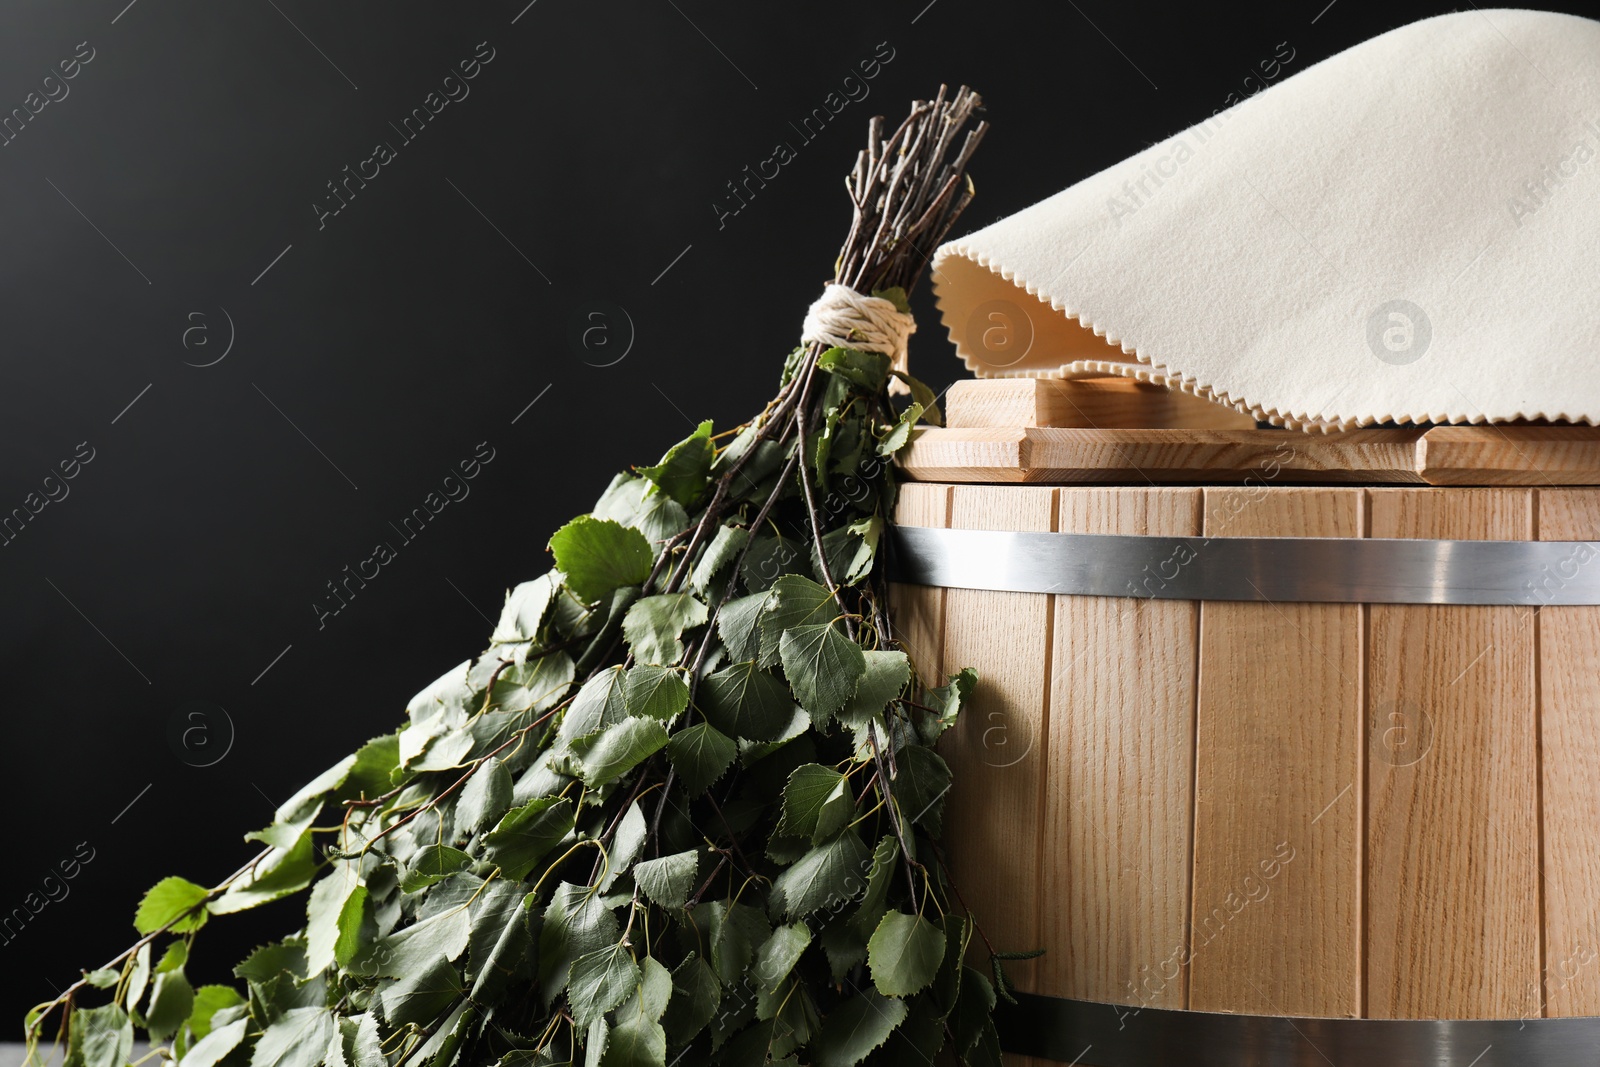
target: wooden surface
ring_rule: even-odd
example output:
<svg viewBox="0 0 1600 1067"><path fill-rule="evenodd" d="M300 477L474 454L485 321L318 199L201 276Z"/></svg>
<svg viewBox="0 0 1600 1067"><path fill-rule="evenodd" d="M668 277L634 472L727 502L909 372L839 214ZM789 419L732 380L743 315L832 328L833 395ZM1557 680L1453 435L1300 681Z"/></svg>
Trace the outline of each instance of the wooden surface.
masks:
<svg viewBox="0 0 1600 1067"><path fill-rule="evenodd" d="M946 426L961 428L1047 427L1125 428L1134 427L1175 427L1229 429L1255 429L1254 417L1191 395L1121 377L1089 379L994 379L957 381L949 390L946 400Z"/></svg>
<svg viewBox="0 0 1600 1067"><path fill-rule="evenodd" d="M920 680L925 686L936 687L944 684L941 648L944 626L945 590L941 588L894 584L890 590L891 619L898 639L910 658ZM948 525L951 487L947 485L908 483L900 485L896 511L897 521L912 526L942 528Z"/></svg>
<svg viewBox="0 0 1600 1067"><path fill-rule="evenodd" d="M1193 955L1189 1007L1198 1010L1341 1017L1360 1014L1361 679L1363 608L1359 605L1208 602L1202 605L1195 761ZM1364 491L1333 488L1205 489L1206 536L1360 537L1364 527Z"/></svg>
<svg viewBox="0 0 1600 1067"><path fill-rule="evenodd" d="M1458 486L1525 486L1600 485L1600 427L1487 426L1357 430L1318 435L1281 430L1092 429L1073 428L922 428L899 461L904 477L920 481L1009 484L1160 483L1378 484Z"/></svg>
<svg viewBox="0 0 1600 1067"><path fill-rule="evenodd" d="M1600 836L1600 607L1543 607L1538 612L1541 782L1542 786L1545 940L1544 963L1546 1012L1551 1016L1600 1015ZM1538 532L1541 540L1600 540L1600 494L1581 490L1541 490L1538 494ZM1572 552L1569 564L1540 582L1557 582L1587 567L1600 566L1600 552L1586 546Z"/></svg>
<svg viewBox="0 0 1600 1067"><path fill-rule="evenodd" d="M950 589L946 593L942 663L947 671L978 666L981 685L939 747L952 769L953 787L944 811L952 865L959 884L982 888L978 898L968 897L990 940L1003 950L1026 951L1040 947L1038 869L1041 848L1043 788L1049 760L1045 708L1051 656L1052 597L1042 594ZM1023 489L959 486L952 491L949 525L961 529L1050 531L1054 528L1054 491L1047 488ZM1034 989L1035 960L1007 967L1022 990Z"/></svg>
<svg viewBox="0 0 1600 1067"><path fill-rule="evenodd" d="M956 382L946 398L946 428L922 428L900 460L904 476L917 481L1008 484L1147 484L1189 483L1522 486L1600 485L1600 428L1583 426L1499 425L1366 429L1326 434L1255 428L1251 419L1215 404L1123 379L1073 380L993 379Z"/></svg>
<svg viewBox="0 0 1600 1067"><path fill-rule="evenodd" d="M1377 1018L1516 1018L1529 1010L1529 991L1539 983L1540 949L1534 633L1530 615L1515 607L1371 605L1367 693L1369 737L1366 873L1368 955L1366 1015ZM1370 490L1368 531L1371 537L1532 540L1532 493L1523 489L1413 490ZM1387 722L1432 734L1425 751L1397 754Z"/></svg>
<svg viewBox="0 0 1600 1067"><path fill-rule="evenodd" d="M1041 921L1042 944L1050 949L1038 962L1039 992L1077 999L1155 1007L1184 1007L1187 970L1183 960L1188 909L1196 633L1200 606L1187 602L1055 596L1049 702L1049 773L1044 806L1047 845L1040 870L1039 899L1048 902ZM1159 492L1112 488L1060 489L1057 526L1062 532L1185 535L1200 534L1201 492L1190 488Z"/></svg>
<svg viewBox="0 0 1600 1067"><path fill-rule="evenodd" d="M1407 1018L1512 1018L1600 1013L1600 608L1178 602L947 590L901 621L938 649L939 671L976 667L981 687L941 749L956 775L946 837L964 895L1002 948L1045 947L1048 954L1017 972L1022 989L1109 1003L1270 1014ZM1570 564L1528 580L1547 589L1600 560L1600 491L1556 488L1298 487L1267 483L1239 488L920 485L902 499L899 521L973 528L1245 536L1405 537L1583 541Z"/></svg>

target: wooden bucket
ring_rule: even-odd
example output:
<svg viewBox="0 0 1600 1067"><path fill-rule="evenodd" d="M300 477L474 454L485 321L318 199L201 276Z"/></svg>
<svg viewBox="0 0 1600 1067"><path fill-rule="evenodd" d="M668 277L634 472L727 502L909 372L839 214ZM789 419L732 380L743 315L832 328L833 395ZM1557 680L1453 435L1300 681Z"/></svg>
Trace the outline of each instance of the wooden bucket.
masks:
<svg viewBox="0 0 1600 1067"><path fill-rule="evenodd" d="M1139 595L1092 596L897 584L896 623L925 679L973 666L981 686L940 748L955 774L944 825L955 875L971 911L999 950L1046 949L1044 957L1008 967L1024 1000L1003 1034L1013 1062L1248 1064L1594 1063L1600 1048L1600 1012L1600 607L1548 606L1600 548L1576 544L1553 573L1530 578L1526 605L1199 601ZM1587 427L1455 427L1358 431L1319 437L1278 430L1095 428L1095 397L1066 382L964 382L950 393L949 429L925 430L908 451L896 522L905 527L1217 538L1310 538L1600 542L1600 488L1600 438ZM1450 1024L1362 1023L1358 1020L1452 1020Z"/></svg>

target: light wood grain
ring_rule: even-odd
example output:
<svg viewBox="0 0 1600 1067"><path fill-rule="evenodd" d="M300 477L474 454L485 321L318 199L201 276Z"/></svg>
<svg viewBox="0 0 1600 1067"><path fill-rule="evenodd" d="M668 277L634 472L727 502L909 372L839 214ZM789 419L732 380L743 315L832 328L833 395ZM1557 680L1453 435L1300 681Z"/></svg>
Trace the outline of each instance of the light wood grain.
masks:
<svg viewBox="0 0 1600 1067"><path fill-rule="evenodd" d="M1142 429L1035 427L1020 425L921 429L900 461L904 476L915 480L998 484L1171 483L1180 482L1251 483L1269 473L1281 483L1472 486L1523 486L1600 485L1600 428L1563 426L1464 426L1355 430L1341 433L1311 434L1280 430Z"/></svg>
<svg viewBox="0 0 1600 1067"><path fill-rule="evenodd" d="M1020 428L922 429L899 461L904 475L912 480L966 483L1026 483L1045 484L1206 482L1255 484L1348 483L1424 484L1416 468L1416 446L1421 430L1359 430L1341 434L1313 435L1277 430L1084 429Z"/></svg>
<svg viewBox="0 0 1600 1067"><path fill-rule="evenodd" d="M946 425L953 428L1060 427L1121 428L1144 427L1177 427L1231 429L1255 429L1254 417L1195 396L1122 377L1085 379L985 379L956 381L946 396Z"/></svg>
<svg viewBox="0 0 1600 1067"><path fill-rule="evenodd" d="M1377 1018L1514 1018L1524 1013L1539 976L1540 954L1534 634L1522 610L1510 607L1373 605L1369 609L1366 1015ZM1459 539L1532 539L1532 491L1520 489L1394 490L1369 491L1369 536Z"/></svg>
<svg viewBox="0 0 1600 1067"><path fill-rule="evenodd" d="M1600 1015L1600 607L1542 607L1538 613L1545 947L1543 1002L1548 1016ZM1538 529L1540 540L1600 541L1600 494L1586 490L1541 490L1538 494ZM1600 566L1600 545L1575 546L1566 563L1534 578L1535 588L1548 596L1563 580Z"/></svg>
<svg viewBox="0 0 1600 1067"><path fill-rule="evenodd" d="M973 665L981 677L973 698L938 747L951 766L954 784L946 808L946 829L955 876L976 918L1000 950L1025 951L1040 947L1038 870L1043 828L1041 806L1050 761L1045 708L1050 665L1052 596L949 588L946 592L946 623L942 661L947 672ZM1055 491L1042 488L994 488L957 486L951 498L950 527L968 529L1049 531L1054 525ZM1035 962L1012 966L1019 988L1033 990ZM1053 789L1069 788L1059 777L1050 784Z"/></svg>
<svg viewBox="0 0 1600 1067"><path fill-rule="evenodd" d="M1049 950L1039 962L1040 991L1054 996L1154 1007L1183 1008L1193 761L1194 655L1199 605L1142 598L1056 597L1048 730L1051 778L1043 806L1047 845L1041 868L1042 942ZM1059 494L1057 528L1067 532L1189 536L1201 533L1199 489L1063 488Z"/></svg>
<svg viewBox="0 0 1600 1067"><path fill-rule="evenodd" d="M926 687L944 684L941 650L945 619L945 590L938 587L890 584L891 619L897 637L911 659L919 678ZM900 486L894 517L895 522L902 525L940 528L948 526L951 486L928 483L907 483Z"/></svg>
<svg viewBox="0 0 1600 1067"><path fill-rule="evenodd" d="M1420 443L1417 469L1429 484L1444 486L1524 485L1529 486L1600 485L1600 428L1581 426L1439 426L1427 432Z"/></svg>
<svg viewBox="0 0 1600 1067"><path fill-rule="evenodd" d="M1340 1017L1360 1014L1361 775L1363 611L1360 605L1208 602L1202 605L1196 745L1192 952L1189 1007L1196 1010ZM1279 487L1268 489L1205 489L1205 533L1208 537L1271 536L1351 538L1362 536L1364 493L1361 489Z"/></svg>

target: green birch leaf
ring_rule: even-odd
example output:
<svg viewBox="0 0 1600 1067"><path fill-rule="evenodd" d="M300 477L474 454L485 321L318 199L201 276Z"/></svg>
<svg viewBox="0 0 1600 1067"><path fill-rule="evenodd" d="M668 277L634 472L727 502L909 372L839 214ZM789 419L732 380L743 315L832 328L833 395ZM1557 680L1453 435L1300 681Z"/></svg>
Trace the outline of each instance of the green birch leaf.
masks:
<svg viewBox="0 0 1600 1067"><path fill-rule="evenodd" d="M781 576L804 571L807 565L806 545L802 541L777 535L761 535L753 539L740 570L740 576L750 593L762 593L768 591Z"/></svg>
<svg viewBox="0 0 1600 1067"><path fill-rule="evenodd" d="M910 996L929 986L937 973L945 951L946 941L943 931L920 916L890 910L884 915L868 943L868 963L875 989L884 996L901 997Z"/></svg>
<svg viewBox="0 0 1600 1067"><path fill-rule="evenodd" d="M722 987L715 973L703 958L691 953L672 971L672 992L666 1013L662 1021L673 1046L685 1045L704 1029L716 1014L721 999Z"/></svg>
<svg viewBox="0 0 1600 1067"><path fill-rule="evenodd" d="M674 910L683 908L693 887L693 881L698 870L698 852L692 850L637 863L633 868L634 879L642 892L654 903L663 908Z"/></svg>
<svg viewBox="0 0 1600 1067"><path fill-rule="evenodd" d="M92 987L100 989L110 989L119 984L121 976L118 970L106 968L102 968L85 973L85 981Z"/></svg>
<svg viewBox="0 0 1600 1067"><path fill-rule="evenodd" d="M355 974L403 979L420 974L439 961L454 961L465 951L469 941L471 925L469 910L465 907L457 907L400 929L363 947L349 965L348 970Z"/></svg>
<svg viewBox="0 0 1600 1067"><path fill-rule="evenodd" d="M353 936L359 926L367 893L366 889L357 882L356 873L348 864L340 863L313 887L307 901L306 954L308 974L319 974L337 962L337 950L343 937Z"/></svg>
<svg viewBox="0 0 1600 1067"><path fill-rule="evenodd" d="M559 586L550 573L536 579L521 583L508 593L499 619L491 638L493 644L517 643L534 639L550 606L557 594Z"/></svg>
<svg viewBox="0 0 1600 1067"><path fill-rule="evenodd" d="M666 721L670 720L684 710L689 701L689 690L681 672L672 668L656 665L642 664L627 671L624 699L628 714Z"/></svg>
<svg viewBox="0 0 1600 1067"><path fill-rule="evenodd" d="M274 848L256 868L254 874L236 882L220 896L206 904L207 910L213 914L229 914L245 910L289 896L306 888L317 874L318 860L313 848L311 832L308 828L290 849Z"/></svg>
<svg viewBox="0 0 1600 1067"><path fill-rule="evenodd" d="M294 809L299 813L291 818L282 818L262 830L254 831L244 835L245 841L255 841L282 849L291 849L320 813L324 804L315 798Z"/></svg>
<svg viewBox="0 0 1600 1067"><path fill-rule="evenodd" d="M893 369L892 374L908 386L914 401L922 406L924 420L935 426L943 426L943 420L938 406L936 394L929 386L907 373Z"/></svg>
<svg viewBox="0 0 1600 1067"><path fill-rule="evenodd" d="M178 876L163 878L148 890L138 906L133 925L141 935L151 934L176 919L171 929L173 933L183 933L198 929L207 919L206 911L201 907L209 892L204 888ZM180 918L192 910L193 914Z"/></svg>
<svg viewBox="0 0 1600 1067"><path fill-rule="evenodd" d="M652 556L657 545L688 526L688 517L684 507L669 496L656 490L649 480L624 474L616 477L596 505L593 512L594 519L612 520L638 530L652 546Z"/></svg>
<svg viewBox="0 0 1600 1067"><path fill-rule="evenodd" d="M510 772L501 759L489 759L479 765L462 789L455 813L455 823L458 830L468 834L498 822L512 805L514 786Z"/></svg>
<svg viewBox="0 0 1600 1067"><path fill-rule="evenodd" d="M259 947L233 969L234 976L258 985L264 985L286 973L296 980L308 978L306 953L304 941L295 937L280 942L270 943Z"/></svg>
<svg viewBox="0 0 1600 1067"><path fill-rule="evenodd" d="M541 712L555 706L564 695L574 679L574 663L565 652L555 652L512 665L500 673L490 693L490 710L506 712Z"/></svg>
<svg viewBox="0 0 1600 1067"><path fill-rule="evenodd" d="M855 692L838 714L839 721L853 729L861 729L877 714L884 712L890 701L902 693L911 676L910 661L903 651L890 651L867 651L863 653L866 669Z"/></svg>
<svg viewBox="0 0 1600 1067"><path fill-rule="evenodd" d="M244 1000L233 987L212 984L199 987L195 992L193 1005L187 1023L196 1040L202 1039L212 1032L212 1020L220 1010L245 1004Z"/></svg>
<svg viewBox="0 0 1600 1067"><path fill-rule="evenodd" d="M792 628L830 623L839 617L838 605L827 588L799 574L785 574L774 582L760 621L762 663L768 665L776 661L783 632Z"/></svg>
<svg viewBox="0 0 1600 1067"><path fill-rule="evenodd" d="M152 1041L159 1043L167 1041L189 1017L193 1008L195 996L193 987L180 969L156 975L146 1016L146 1028Z"/></svg>
<svg viewBox="0 0 1600 1067"><path fill-rule="evenodd" d="M801 765L791 772L783 792L782 813L777 832L782 835L810 838L814 844L832 835L848 822L856 805L845 776L830 767L810 763Z"/></svg>
<svg viewBox="0 0 1600 1067"><path fill-rule="evenodd" d="M780 656L784 672L797 700L819 726L825 723L854 693L866 669L864 655L860 645L843 634L832 623L791 627L783 633L780 643Z"/></svg>
<svg viewBox="0 0 1600 1067"><path fill-rule="evenodd" d="M866 962L867 954L867 939L871 931L861 933L854 922L833 922L823 929L820 940L829 963L831 978L836 985L842 984L855 967Z"/></svg>
<svg viewBox="0 0 1600 1067"><path fill-rule="evenodd" d="M865 876L871 855L853 830L847 830L835 839L813 849L780 874L773 884L769 899L771 911L791 919L802 918L823 908L842 904L855 898L865 887Z"/></svg>
<svg viewBox="0 0 1600 1067"><path fill-rule="evenodd" d="M724 773L737 755L737 747L734 741L709 724L703 722L679 731L670 737L667 744L668 756L691 797L699 795Z"/></svg>
<svg viewBox="0 0 1600 1067"><path fill-rule="evenodd" d="M910 1012L907 1004L902 1000L881 997L873 991L867 991L843 1002L833 1009L823 1021L821 1031L812 1049L816 1067L853 1067L885 1043Z"/></svg>
<svg viewBox="0 0 1600 1067"><path fill-rule="evenodd" d="M574 812L571 800L563 798L540 797L508 812L484 839L486 856L514 881L521 881L535 865L571 833L574 827Z"/></svg>
<svg viewBox="0 0 1600 1067"><path fill-rule="evenodd" d="M192 1047L182 1061L183 1067L214 1067L243 1043L249 1019L241 1018L209 1032ZM129 1061L126 1056L114 1060L116 1067L121 1067ZM131 1029L128 1041L131 1049ZM69 1058L68 1067L73 1063Z"/></svg>
<svg viewBox="0 0 1600 1067"><path fill-rule="evenodd" d="M621 1004L640 982L640 971L624 945L618 943L578 957L572 962L568 993L574 1020L579 1027L587 1029L590 1024Z"/></svg>
<svg viewBox="0 0 1600 1067"><path fill-rule="evenodd" d="M389 1067L388 1058L383 1054L379 1024L376 1017L369 1011L355 1016L356 1024L354 1036L350 1044L352 1067Z"/></svg>
<svg viewBox="0 0 1600 1067"><path fill-rule="evenodd" d="M708 420L701 423L690 437L672 446L659 463L653 466L635 468L637 473L654 484L658 490L687 508L694 506L703 495L709 484L711 467L715 456L715 448L711 440L713 424Z"/></svg>
<svg viewBox="0 0 1600 1067"><path fill-rule="evenodd" d="M497 880L488 885L473 910L474 915L469 943L469 975L474 980L469 996L477 1003L492 1003L503 995L511 980L519 971L532 966L533 938L527 922L528 908L524 886Z"/></svg>
<svg viewBox="0 0 1600 1067"><path fill-rule="evenodd" d="M666 1031L659 1021L667 1006L672 990L672 977L665 967L653 958L645 955L640 962L640 984L633 994L615 1013L615 1022L608 1038L601 1067L666 1067Z"/></svg>
<svg viewBox="0 0 1600 1067"><path fill-rule="evenodd" d="M792 719L792 704L787 687L771 674L760 669L754 661L745 661L720 670L705 678L699 688L699 705L709 722L726 736L754 741L769 741L779 738Z"/></svg>
<svg viewBox="0 0 1600 1067"><path fill-rule="evenodd" d="M591 603L622 587L642 584L648 576L654 561L654 554L648 539L637 530L610 519L582 516L563 526L550 540L550 548L570 590L581 599Z"/></svg>
<svg viewBox="0 0 1600 1067"><path fill-rule="evenodd" d="M186 942L180 940L170 942L155 967L155 973L159 974L182 969L187 964L188 956L188 947Z"/></svg>
<svg viewBox="0 0 1600 1067"><path fill-rule="evenodd" d="M629 718L574 743L573 749L579 760L580 777L592 788L606 784L629 771L666 745L668 737L666 727L655 719Z"/></svg>
<svg viewBox="0 0 1600 1067"><path fill-rule="evenodd" d="M691 587L703 597L709 597L716 575L733 562L749 541L749 532L742 527L724 525L719 528L717 533L695 566L690 579Z"/></svg>
<svg viewBox="0 0 1600 1067"><path fill-rule="evenodd" d="M621 930L614 913L605 906L599 894L584 886L563 882L556 889L544 911L539 937L539 971L544 1002L549 1003L566 987L572 962L577 957L617 942Z"/></svg>
<svg viewBox="0 0 1600 1067"><path fill-rule="evenodd" d="M410 863L400 883L403 892L414 893L431 885L467 867L473 859L465 852L449 846L435 844L424 847Z"/></svg>
<svg viewBox="0 0 1600 1067"><path fill-rule="evenodd" d="M443 959L435 959L428 964L401 977L394 983L381 987L381 1013L392 1027L432 1024L464 994L458 972L451 964Z"/></svg>
<svg viewBox="0 0 1600 1067"><path fill-rule="evenodd" d="M731 661L738 662L755 659L759 656L761 636L759 625L769 594L762 592L731 600L722 607L717 616L717 629Z"/></svg>
<svg viewBox="0 0 1600 1067"><path fill-rule="evenodd" d="M709 616L707 606L688 592L643 597L629 609L623 621L623 634L636 663L670 665L676 664L683 656L684 648L681 638L684 632L707 622Z"/></svg>
<svg viewBox="0 0 1600 1067"><path fill-rule="evenodd" d="M629 806L617 828L607 856L608 864L599 886L601 893L607 892L619 877L627 872L644 847L649 828L639 804L636 800Z"/></svg>
<svg viewBox="0 0 1600 1067"><path fill-rule="evenodd" d="M912 314L908 296L904 288L900 286L893 286L882 289L876 289L871 292L871 296L888 301L894 305L897 310L904 314Z"/></svg>
<svg viewBox="0 0 1600 1067"><path fill-rule="evenodd" d="M865 893L850 923L864 940L872 935L884 914L890 885L895 873L900 853L898 843L893 835L885 835L878 842L874 849Z"/></svg>
<svg viewBox="0 0 1600 1067"><path fill-rule="evenodd" d="M932 749L919 745L908 745L897 753L898 773L892 781L892 792L905 818L924 827L936 837L941 833L944 802L951 785L951 773L945 761Z"/></svg>
<svg viewBox="0 0 1600 1067"><path fill-rule="evenodd" d="M961 970L961 979L955 1005L949 1017L949 1024L954 1035L957 1054L965 1055L978 1043L986 1026L990 1023L997 1001L993 986L982 972L974 968L963 966Z"/></svg>
<svg viewBox="0 0 1600 1067"><path fill-rule="evenodd" d="M704 932L709 942L711 965L725 987L732 989L739 984L754 955L755 949L770 936L771 926L759 908L740 903L729 904L721 900L702 903L694 911L696 921L705 916Z"/></svg>
<svg viewBox="0 0 1600 1067"><path fill-rule="evenodd" d="M141 946L128 965L128 974L122 1003L132 1012L136 1012L146 990L151 973L150 958L152 954L148 943Z"/></svg>
<svg viewBox="0 0 1600 1067"><path fill-rule="evenodd" d="M381 795L391 787L391 777L399 765L399 746L398 733L393 733L369 740L355 754L355 759L344 781L332 795L336 801Z"/></svg>
<svg viewBox="0 0 1600 1067"><path fill-rule="evenodd" d="M910 442L912 430L924 411L919 403L912 402L904 411L895 425L877 446L877 455L885 457L894 456Z"/></svg>
<svg viewBox="0 0 1600 1067"><path fill-rule="evenodd" d="M565 713L557 734L558 741L570 743L626 718L625 687L626 677L622 666L616 665L600 671L583 685Z"/></svg>
<svg viewBox="0 0 1600 1067"><path fill-rule="evenodd" d="M328 1009L319 1007L303 1007L289 1010L268 1026L256 1044L251 1060L252 1067L318 1067L336 1030L333 1014Z"/></svg>
<svg viewBox="0 0 1600 1067"><path fill-rule="evenodd" d="M922 715L918 722L918 732L924 743L930 745L955 722L963 703L978 683L978 675L972 668L966 668L956 675L950 676L948 685L930 690L926 696L926 702L935 713Z"/></svg>
<svg viewBox="0 0 1600 1067"><path fill-rule="evenodd" d="M602 1014L593 1020L587 1029L584 1045L585 1056L584 1067L603 1067L603 1058L609 1039L610 1027ZM562 1065L552 1065L552 1067L562 1067Z"/></svg>
<svg viewBox="0 0 1600 1067"><path fill-rule="evenodd" d="M908 999L909 1015L891 1038L888 1054L902 1060L930 1064L934 1063L945 1042L944 1024L941 1011L931 995L920 995Z"/></svg>
<svg viewBox="0 0 1600 1067"><path fill-rule="evenodd" d="M841 378L868 394L876 394L884 388L890 370L890 358L882 353L839 347L835 347L820 353L816 364L819 369Z"/></svg>
<svg viewBox="0 0 1600 1067"><path fill-rule="evenodd" d="M811 930L803 923L797 922L775 927L770 936L758 950L751 970L752 976L764 992L772 993L788 978L804 951L811 943Z"/></svg>

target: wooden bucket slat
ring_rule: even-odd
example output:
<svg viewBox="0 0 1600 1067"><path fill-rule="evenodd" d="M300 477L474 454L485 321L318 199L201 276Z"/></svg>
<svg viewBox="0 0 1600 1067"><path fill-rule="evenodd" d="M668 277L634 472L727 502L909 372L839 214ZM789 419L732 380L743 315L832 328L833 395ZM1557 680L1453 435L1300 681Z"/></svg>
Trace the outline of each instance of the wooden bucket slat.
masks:
<svg viewBox="0 0 1600 1067"><path fill-rule="evenodd" d="M1531 1009L1527 992L1539 983L1539 883L1533 611L1515 607L1371 605L1368 665L1367 1004L1364 1014L1377 1018L1516 1018ZM1533 537L1532 493L1524 489L1373 490L1369 494L1370 537L1529 540ZM1431 730L1431 739L1420 761L1385 758L1385 717L1399 714L1404 728Z"/></svg>
<svg viewBox="0 0 1600 1067"><path fill-rule="evenodd" d="M1050 670L1050 596L981 590L948 589L944 615L964 620L960 627L946 625L941 660L950 669L982 663L985 680L941 748L954 774L944 824L957 885L981 887L982 905L971 901L988 936L998 945L1040 947L1039 912L1045 906L1038 893L1046 768L1049 762L1045 707ZM1025 489L957 486L951 497L949 526L964 529L1049 531L1055 527L1055 491L1047 488ZM1033 989L1036 963L1028 960L1007 968L1022 989Z"/></svg>
<svg viewBox="0 0 1600 1067"><path fill-rule="evenodd" d="M944 684L944 669L941 657L944 627L945 590L939 588L901 585L891 587L891 612L896 635L907 652L923 685L933 687ZM900 486L896 509L897 520L907 525L941 528L948 526L951 486L923 483L907 483Z"/></svg>
<svg viewBox="0 0 1600 1067"><path fill-rule="evenodd" d="M1338 1017L1360 1015L1360 879L1363 608L1359 605L1207 602L1201 605L1197 731L1190 1009ZM1206 536L1360 537L1364 529L1364 493L1361 489L1285 488L1274 490L1207 488L1205 492Z"/></svg>
<svg viewBox="0 0 1600 1067"><path fill-rule="evenodd" d="M1047 788L1044 799L1045 844L1037 896L1044 903L1040 944L1049 950L1038 962L1036 991L1049 995L1125 1004L1184 1008L1186 969L1181 961L1188 915L1195 681L1194 649L1199 606L1186 602L1052 596L1054 618L1049 697ZM1201 533L1201 493L1198 489L1145 490L1098 488L1060 491L1057 527L1064 532L1190 536ZM1176 954L1170 976L1161 973L1161 964Z"/></svg>
<svg viewBox="0 0 1600 1067"><path fill-rule="evenodd" d="M1543 827L1544 959L1546 1014L1554 1016L1600 1015L1600 828L1600 695L1596 691L1600 673L1600 607L1544 607L1537 618ZM1582 490L1540 490L1537 494L1539 537L1543 540L1600 540L1600 494ZM1592 556L1576 555L1573 566L1591 565Z"/></svg>

